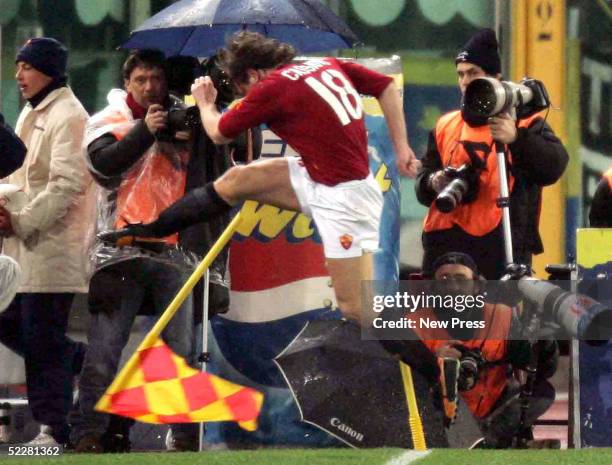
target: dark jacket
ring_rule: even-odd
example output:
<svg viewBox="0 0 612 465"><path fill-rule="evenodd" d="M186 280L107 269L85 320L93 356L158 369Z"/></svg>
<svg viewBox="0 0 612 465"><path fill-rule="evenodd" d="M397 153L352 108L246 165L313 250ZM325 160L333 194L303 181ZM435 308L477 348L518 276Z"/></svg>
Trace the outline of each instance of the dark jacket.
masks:
<svg viewBox="0 0 612 465"><path fill-rule="evenodd" d="M0 113L0 178L6 177L19 168L22 164L25 158L26 148L22 141L4 121L4 116Z"/></svg>
<svg viewBox="0 0 612 465"><path fill-rule="evenodd" d="M612 167L604 175L598 185L592 201L589 213L589 222L591 227L606 228L612 228Z"/></svg>
<svg viewBox="0 0 612 465"><path fill-rule="evenodd" d="M542 118L536 118L528 128L518 128L517 140L508 146L512 155L512 163L507 162L508 170L515 179L513 188L510 194L510 214L515 262L531 263L531 255L541 253L543 248L538 229L542 187L553 184L561 177L567 165L569 158L565 149L548 124ZM474 237L457 227L443 231L433 231L423 234L423 244L425 251L424 266L425 272L437 257L449 251L460 251L473 255L485 277L492 279L498 277L503 270L504 253L503 246L502 226L501 221L496 229L481 237ZM417 178L415 186L417 198L424 206L430 206L437 194L428 186L428 179L431 174L444 168L436 144L435 129L430 134L426 153L422 160L422 169ZM479 251L488 253L487 257L478 261ZM483 260L491 263L482 263Z"/></svg>

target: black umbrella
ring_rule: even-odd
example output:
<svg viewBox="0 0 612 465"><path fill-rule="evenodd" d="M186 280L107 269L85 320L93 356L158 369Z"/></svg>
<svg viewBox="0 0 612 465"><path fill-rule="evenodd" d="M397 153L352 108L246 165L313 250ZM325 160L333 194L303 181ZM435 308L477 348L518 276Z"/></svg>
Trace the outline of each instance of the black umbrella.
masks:
<svg viewBox="0 0 612 465"><path fill-rule="evenodd" d="M413 441L408 421L409 415L406 395L398 361L387 353L377 341L361 340L359 326L343 321L311 321L275 360L287 382L295 398L303 420L322 429L353 447L394 447L413 448ZM427 447L447 447L441 412L434 405L426 379L413 369L413 379L424 429Z"/></svg>
<svg viewBox="0 0 612 465"><path fill-rule="evenodd" d="M132 32L129 39L122 48L156 48L161 50L168 56L181 55L207 57L215 54L217 50L225 45L226 38L234 32L247 29L291 44L301 53L317 52L351 47L357 42L357 38L344 21L318 0L180 0L150 18Z"/></svg>

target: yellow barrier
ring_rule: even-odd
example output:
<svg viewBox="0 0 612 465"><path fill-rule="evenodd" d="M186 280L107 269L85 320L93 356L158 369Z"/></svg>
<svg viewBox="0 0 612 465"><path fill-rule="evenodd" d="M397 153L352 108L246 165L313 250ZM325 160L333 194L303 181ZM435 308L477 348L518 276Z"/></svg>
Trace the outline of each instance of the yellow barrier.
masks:
<svg viewBox="0 0 612 465"><path fill-rule="evenodd" d="M421 451L427 450L426 442L421 418L419 413L411 370L409 366L399 361L406 399L409 412L409 416L408 421L412 437L414 450Z"/></svg>
<svg viewBox="0 0 612 465"><path fill-rule="evenodd" d="M527 0L516 0L511 3L513 8L512 25L512 79L517 81L527 76L542 80L545 84L554 107L561 110L551 109L548 122L561 140L566 142L565 119L565 77L566 73L565 50L565 0L550 0L546 2L539 2ZM534 257L534 271L542 276L545 264L565 262L565 184L564 180L544 189L543 196L543 203L540 216L540 231L544 246L544 253Z"/></svg>

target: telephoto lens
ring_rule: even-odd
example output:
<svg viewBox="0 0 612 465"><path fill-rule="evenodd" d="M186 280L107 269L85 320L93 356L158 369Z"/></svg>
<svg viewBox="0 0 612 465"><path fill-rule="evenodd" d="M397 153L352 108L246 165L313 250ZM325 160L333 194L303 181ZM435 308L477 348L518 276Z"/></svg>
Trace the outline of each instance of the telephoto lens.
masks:
<svg viewBox="0 0 612 465"><path fill-rule="evenodd" d="M486 118L507 112L514 115L520 119L528 117L550 106L550 99L542 81L526 78L519 83L508 81L502 81L489 77L482 77L473 80L467 87L462 102L462 113L469 118Z"/></svg>

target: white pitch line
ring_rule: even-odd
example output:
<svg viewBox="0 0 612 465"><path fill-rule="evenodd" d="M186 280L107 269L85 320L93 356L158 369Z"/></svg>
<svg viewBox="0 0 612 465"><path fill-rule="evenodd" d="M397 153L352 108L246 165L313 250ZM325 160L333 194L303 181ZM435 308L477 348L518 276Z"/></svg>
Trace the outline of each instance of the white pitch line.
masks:
<svg viewBox="0 0 612 465"><path fill-rule="evenodd" d="M421 451L409 450L387 461L384 465L408 465L413 463L423 458L429 454L432 450Z"/></svg>

